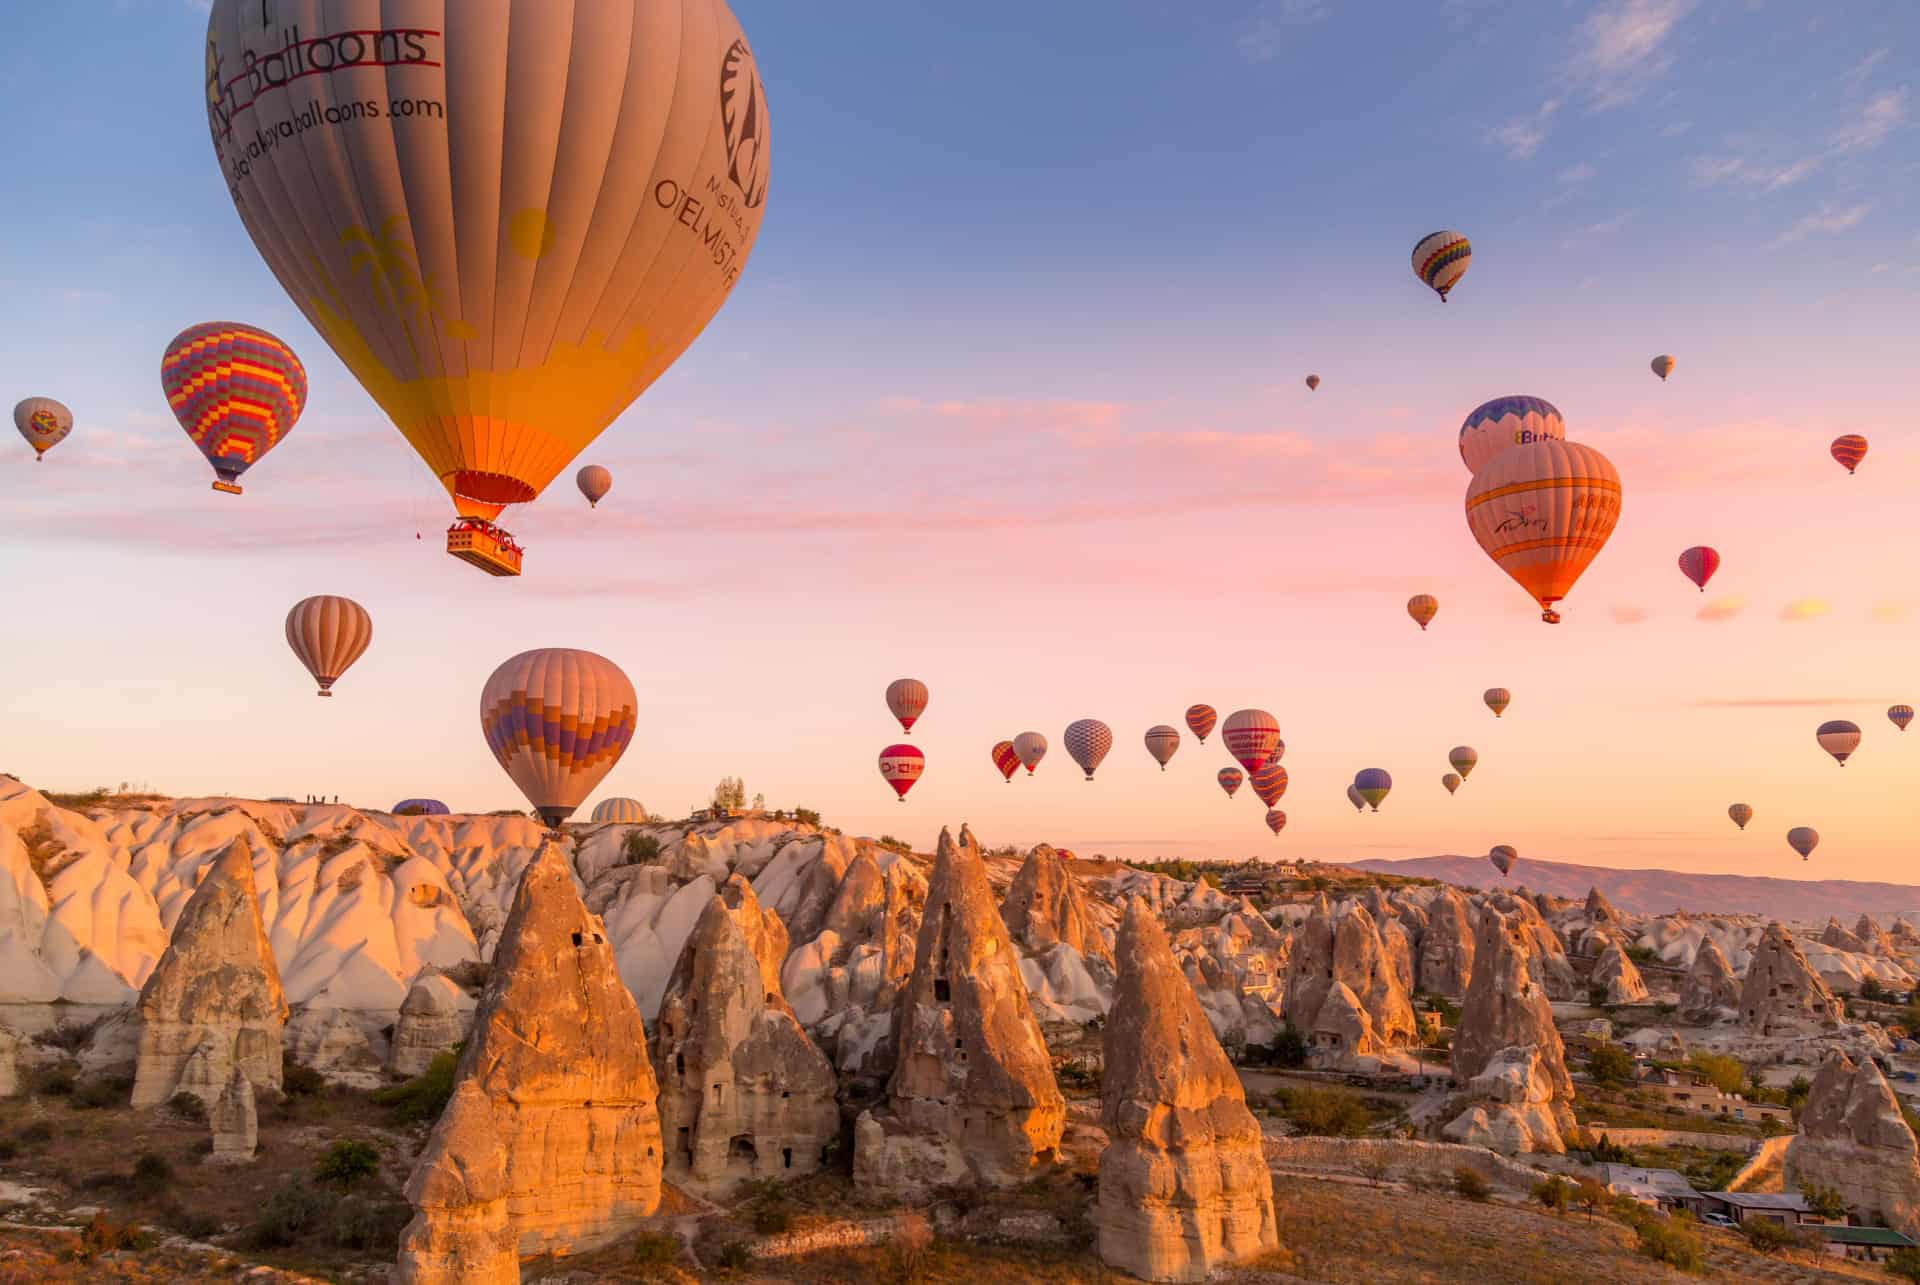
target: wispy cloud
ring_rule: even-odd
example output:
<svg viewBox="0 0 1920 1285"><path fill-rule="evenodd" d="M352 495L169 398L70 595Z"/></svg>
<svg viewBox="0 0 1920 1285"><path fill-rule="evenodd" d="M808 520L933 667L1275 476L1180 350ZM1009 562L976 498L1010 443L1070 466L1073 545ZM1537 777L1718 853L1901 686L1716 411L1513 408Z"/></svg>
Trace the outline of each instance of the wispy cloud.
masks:
<svg viewBox="0 0 1920 1285"><path fill-rule="evenodd" d="M1911 614L1911 605L1903 602L1877 603L1870 608L1869 615L1877 624L1897 624L1905 622Z"/></svg>
<svg viewBox="0 0 1920 1285"><path fill-rule="evenodd" d="M1669 41L1675 27L1692 6L1692 0L1624 0L1595 10L1577 28L1569 77L1582 88L1594 110L1604 110L1630 102L1670 68L1673 61Z"/></svg>
<svg viewBox="0 0 1920 1285"><path fill-rule="evenodd" d="M1745 608L1744 598L1732 597L1713 600L1702 606L1696 614L1698 619L1709 622L1718 622L1732 619L1740 614Z"/></svg>
<svg viewBox="0 0 1920 1285"><path fill-rule="evenodd" d="M1694 158L1692 168L1695 180L1710 186L1726 181L1768 192L1780 190L1798 183L1815 172L1820 162L1819 157L1808 157L1786 164L1777 165L1756 163L1739 156L1702 156Z"/></svg>
<svg viewBox="0 0 1920 1285"><path fill-rule="evenodd" d="M1489 131L1488 136L1489 141L1503 148L1512 159L1525 159L1531 157L1546 140L1549 122L1560 106L1560 99L1548 99L1533 113L1513 119Z"/></svg>
<svg viewBox="0 0 1920 1285"><path fill-rule="evenodd" d="M1861 222L1872 209L1871 203L1862 203L1842 208L1829 203L1823 203L1820 209L1799 219L1770 244L1775 249L1794 243L1816 234L1832 234L1847 231Z"/></svg>
<svg viewBox="0 0 1920 1285"><path fill-rule="evenodd" d="M1883 91L1872 96L1867 102L1858 117L1844 125L1833 137L1834 146L1842 151L1868 150L1879 145L1905 122L1910 94L1905 86L1897 89Z"/></svg>
<svg viewBox="0 0 1920 1285"><path fill-rule="evenodd" d="M1831 609L1829 604L1824 600L1812 598L1802 598L1789 602L1780 609L1779 618L1782 622L1795 623L1815 619L1828 615Z"/></svg>
<svg viewBox="0 0 1920 1285"><path fill-rule="evenodd" d="M1287 45L1294 31L1324 19L1329 11L1327 0L1262 0L1251 12L1236 22L1233 30L1236 47L1243 58L1253 62L1270 62Z"/></svg>
<svg viewBox="0 0 1920 1285"><path fill-rule="evenodd" d="M1609 609L1609 615L1616 624L1629 625L1642 623L1650 618L1651 612L1642 607L1632 606L1614 606Z"/></svg>

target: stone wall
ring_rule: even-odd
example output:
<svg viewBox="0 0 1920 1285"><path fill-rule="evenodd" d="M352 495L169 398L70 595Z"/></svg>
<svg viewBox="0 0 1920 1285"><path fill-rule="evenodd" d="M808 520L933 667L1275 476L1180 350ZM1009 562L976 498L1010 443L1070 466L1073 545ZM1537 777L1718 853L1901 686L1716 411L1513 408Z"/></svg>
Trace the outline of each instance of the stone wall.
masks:
<svg viewBox="0 0 1920 1285"><path fill-rule="evenodd" d="M1450 1143L1395 1139L1357 1139L1313 1137L1267 1138L1264 1152L1271 1166L1293 1169L1344 1172L1366 1177L1370 1165L1384 1165L1389 1177L1416 1176L1449 1181L1458 1167L1471 1167L1492 1184L1527 1192L1543 1176L1542 1171L1506 1158L1483 1148Z"/></svg>
<svg viewBox="0 0 1920 1285"><path fill-rule="evenodd" d="M1603 1133L1610 1142L1625 1147L1643 1147L1686 1146L1709 1151L1725 1151L1753 1154L1764 1142L1782 1141L1793 1135L1783 1135L1779 1138L1765 1140L1744 1135L1644 1128L1619 1128L1601 1125L1582 1125L1589 1139L1598 1139Z"/></svg>
<svg viewBox="0 0 1920 1285"><path fill-rule="evenodd" d="M903 1220L901 1216L857 1221L834 1221L765 1237L753 1243L748 1250L752 1257L763 1259L795 1257L825 1250L886 1244L903 1232ZM924 1229L926 1221L913 1216L905 1216L908 1223Z"/></svg>

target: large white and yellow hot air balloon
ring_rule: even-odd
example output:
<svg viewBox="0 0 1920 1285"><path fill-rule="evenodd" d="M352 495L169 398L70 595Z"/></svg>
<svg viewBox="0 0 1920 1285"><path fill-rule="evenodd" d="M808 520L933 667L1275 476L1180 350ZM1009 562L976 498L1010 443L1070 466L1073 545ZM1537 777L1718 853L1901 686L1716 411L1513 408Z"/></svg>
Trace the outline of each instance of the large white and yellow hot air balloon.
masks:
<svg viewBox="0 0 1920 1285"><path fill-rule="evenodd" d="M617 665L594 652L550 647L521 653L500 665L487 680L480 699L480 728L491 752L548 827L558 828L609 773L635 736L638 698L629 679Z"/></svg>
<svg viewBox="0 0 1920 1285"><path fill-rule="evenodd" d="M362 606L350 599L334 595L319 595L301 600L290 609L285 621L285 636L290 647L317 682L319 697L331 697L331 686L366 650L371 641L372 629L370 616Z"/></svg>
<svg viewBox="0 0 1920 1285"><path fill-rule="evenodd" d="M725 0L273 0L214 0L206 44L205 100L217 159L243 224L282 286L444 485L462 518L449 534L449 551L496 574L517 574L519 552L493 522L505 505L530 501L682 354L726 300L754 245L765 204L769 163L768 107L754 56Z"/></svg>
<svg viewBox="0 0 1920 1285"><path fill-rule="evenodd" d="M1545 622L1558 623L1556 607L1605 544L1619 519L1622 485L1611 463L1598 450L1568 441L1546 440L1510 447L1487 461L1472 479L1465 500L1467 521L1482 549L1540 605Z"/></svg>

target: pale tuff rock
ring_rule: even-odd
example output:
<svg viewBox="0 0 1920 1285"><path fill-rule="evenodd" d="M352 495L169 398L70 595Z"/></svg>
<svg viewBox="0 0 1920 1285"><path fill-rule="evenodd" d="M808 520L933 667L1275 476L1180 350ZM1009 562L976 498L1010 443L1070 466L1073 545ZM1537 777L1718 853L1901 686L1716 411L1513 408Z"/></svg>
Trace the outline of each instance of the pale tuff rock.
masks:
<svg viewBox="0 0 1920 1285"><path fill-rule="evenodd" d="M1305 1033L1312 1048L1354 1057L1373 1056L1382 1050L1384 1043L1376 1031L1364 1005L1356 994L1343 982L1335 981L1318 1008L1312 1027Z"/></svg>
<svg viewBox="0 0 1920 1285"><path fill-rule="evenodd" d="M1800 1119L1801 1132L1790 1143L1786 1158L1786 1175L1789 1187L1814 1184L1835 1189L1850 1209L1868 1223L1882 1221L1909 1236L1920 1235L1920 1147L1881 1071L1868 1059L1856 1066L1844 1053L1836 1053L1817 1073Z"/></svg>
<svg viewBox="0 0 1920 1285"><path fill-rule="evenodd" d="M942 830L918 939L913 974L896 1005L893 1025L894 1065L885 1105L862 1114L855 1129L855 1183L875 1190L912 1191L954 1183L1008 1184L1022 1181L1057 1152L1066 1109L1020 973L1018 957L994 903L977 846L964 826L958 842Z"/></svg>
<svg viewBox="0 0 1920 1285"><path fill-rule="evenodd" d="M333 1081L365 1088L377 1088L386 1083L383 1073L384 1049L376 1049L376 1042L386 1043L347 1010L307 1006L294 1015L285 1028L286 1056Z"/></svg>
<svg viewBox="0 0 1920 1285"><path fill-rule="evenodd" d="M558 845L546 844L525 870L506 923L457 1078L485 1094L503 1151L507 1215L523 1255L591 1249L617 1238L659 1207L662 1158L655 1084L640 1013L620 977L600 919L586 911Z"/></svg>
<svg viewBox="0 0 1920 1285"><path fill-rule="evenodd" d="M1455 999L1464 996L1472 975L1475 938L1471 908L1458 891L1444 885L1428 905L1427 925L1421 936L1416 972L1418 990Z"/></svg>
<svg viewBox="0 0 1920 1285"><path fill-rule="evenodd" d="M1585 903L1585 915L1590 923L1620 923L1619 916L1601 891L1596 887L1591 887Z"/></svg>
<svg viewBox="0 0 1920 1285"><path fill-rule="evenodd" d="M835 895L814 918L815 934L809 939L795 934L781 975L785 994L796 1015L841 1071L878 1088L891 1072L893 1048L890 1036L895 1004L912 973L916 938L926 894L925 878L906 860L894 860L882 871L871 852L860 851L845 865Z"/></svg>
<svg viewBox="0 0 1920 1285"><path fill-rule="evenodd" d="M172 939L143 988L139 1000L141 1023L132 1105L142 1107L165 1102L178 1091L194 1092L212 1107L236 1067L245 1073L256 1089L279 1090L282 1080L282 1033L289 1011L256 901L251 855L245 842L235 840L213 864L179 916ZM187 1084L188 1061L196 1059L202 1063Z"/></svg>
<svg viewBox="0 0 1920 1285"><path fill-rule="evenodd" d="M414 1076L424 1072L438 1054L451 1050L468 1035L477 1003L446 975L428 971L414 981L400 1009L391 1042L387 1064L388 1070L402 1076Z"/></svg>
<svg viewBox="0 0 1920 1285"><path fill-rule="evenodd" d="M1844 1019L1842 1009L1825 982L1811 966L1797 941L1782 924L1769 923L1748 967L1739 1002L1741 1017L1748 1027L1760 1035L1810 1033L1837 1025Z"/></svg>
<svg viewBox="0 0 1920 1285"><path fill-rule="evenodd" d="M1375 915L1379 941L1384 961L1400 994L1409 998L1415 991L1414 952L1412 935L1399 919L1391 917L1383 918Z"/></svg>
<svg viewBox="0 0 1920 1285"><path fill-rule="evenodd" d="M253 1160L257 1144L256 1101L251 1081L241 1068L235 1067L227 1084L209 1111L209 1122L212 1138L211 1163L226 1164L244 1163Z"/></svg>
<svg viewBox="0 0 1920 1285"><path fill-rule="evenodd" d="M1586 999L1580 991L1576 975L1566 956L1564 944L1543 916L1539 904L1531 897L1502 891L1488 896L1480 908L1483 915L1490 910L1497 911L1515 922L1522 933L1531 967L1550 1000L1570 1001Z"/></svg>
<svg viewBox="0 0 1920 1285"><path fill-rule="evenodd" d="M1631 1004L1645 1002L1649 997L1649 992L1638 969L1617 939L1606 946L1596 963L1590 978L1590 987L1604 991L1607 1004Z"/></svg>
<svg viewBox="0 0 1920 1285"><path fill-rule="evenodd" d="M1010 885L1000 914L1014 940L1037 955L1061 944L1069 945L1087 962L1099 961L1110 977L1114 962L1112 952L1089 910L1081 886L1052 847L1042 844L1033 849Z"/></svg>
<svg viewBox="0 0 1920 1285"><path fill-rule="evenodd" d="M1117 949L1118 981L1105 1032L1102 1123L1111 1141L1100 1157L1097 1221L1099 1257L1116 1268L1150 1281L1201 1281L1223 1266L1274 1250L1278 1244L1271 1185L1258 1124L1246 1107L1242 1086L1171 954L1164 933L1145 903L1135 900L1122 923Z"/></svg>
<svg viewBox="0 0 1920 1285"><path fill-rule="evenodd" d="M669 1175L707 1192L721 1193L750 1178L794 1178L818 1169L824 1148L839 1135L834 1069L808 1038L781 994L778 973L787 938L777 916L760 908L749 886L736 875L708 905L683 952L669 983L656 1029L654 1052Z"/></svg>
<svg viewBox="0 0 1920 1285"><path fill-rule="evenodd" d="M1830 917L1818 939L1821 944L1835 949L1857 953L1868 953L1868 945L1860 936L1844 928L1836 918Z"/></svg>
<svg viewBox="0 0 1920 1285"><path fill-rule="evenodd" d="M20 1091L19 1062L19 1051L24 1042L21 1036L6 1026L0 1024L0 1097L11 1097Z"/></svg>
<svg viewBox="0 0 1920 1285"><path fill-rule="evenodd" d="M1408 994L1371 914L1358 901L1347 905L1335 923L1323 896L1296 937L1289 963L1283 1009L1287 1022L1310 1037L1321 1059L1339 1063L1376 1053L1385 1047L1414 1043L1416 1027ZM1356 1024L1351 1014L1356 1007L1366 1020ZM1331 1001L1336 1011L1323 1019L1322 1011ZM1363 1046L1354 1048L1347 1040L1362 1037ZM1347 996L1336 993L1344 986Z"/></svg>
<svg viewBox="0 0 1920 1285"><path fill-rule="evenodd" d="M520 1285L517 1239L508 1217L506 1145L495 1124L492 1105L471 1079L459 1082L405 1188L416 1213L402 1233L394 1285Z"/></svg>
<svg viewBox="0 0 1920 1285"><path fill-rule="evenodd" d="M1452 1048L1454 1077L1483 1101L1447 1126L1446 1137L1514 1151L1564 1151L1560 1133L1574 1124L1570 1104L1575 1094L1548 998L1536 975L1525 923L1485 909L1476 936L1475 967Z"/></svg>
<svg viewBox="0 0 1920 1285"><path fill-rule="evenodd" d="M1853 931L1854 936L1862 942L1867 953L1885 957L1897 954L1897 948L1894 942L1869 914L1862 913Z"/></svg>
<svg viewBox="0 0 1920 1285"><path fill-rule="evenodd" d="M1712 1022L1718 1015L1739 1009L1742 990L1741 983L1734 975L1725 955L1712 938L1705 938L1700 943L1681 994L1679 1012L1684 1020L1696 1023Z"/></svg>

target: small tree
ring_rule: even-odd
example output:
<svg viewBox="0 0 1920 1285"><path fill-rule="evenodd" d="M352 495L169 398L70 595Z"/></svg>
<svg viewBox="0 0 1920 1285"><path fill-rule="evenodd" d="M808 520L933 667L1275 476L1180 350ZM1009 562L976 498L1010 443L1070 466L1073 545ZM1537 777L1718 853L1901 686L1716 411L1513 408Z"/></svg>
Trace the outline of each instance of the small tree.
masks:
<svg viewBox="0 0 1920 1285"><path fill-rule="evenodd" d="M1799 1189L1811 1212L1825 1219L1841 1219L1847 1216L1847 1204L1836 1189L1815 1183L1803 1183Z"/></svg>
<svg viewBox="0 0 1920 1285"><path fill-rule="evenodd" d="M1566 1180L1558 1175L1552 1175L1534 1186L1531 1193L1532 1199L1548 1210L1557 1214L1563 1213L1567 1208L1570 1198L1570 1188Z"/></svg>
<svg viewBox="0 0 1920 1285"><path fill-rule="evenodd" d="M1691 1068L1705 1076L1721 1093L1732 1094L1739 1093L1746 1079L1745 1068L1733 1057L1717 1054L1696 1054L1690 1060Z"/></svg>
<svg viewBox="0 0 1920 1285"><path fill-rule="evenodd" d="M765 807L765 797L763 793L756 793L753 797L751 808L756 811L762 811Z"/></svg>
<svg viewBox="0 0 1920 1285"><path fill-rule="evenodd" d="M712 803L715 808L730 810L744 807L745 797L744 783L739 777L725 777L715 786L712 796Z"/></svg>
<svg viewBox="0 0 1920 1285"><path fill-rule="evenodd" d="M1790 1247L1798 1247L1805 1243L1806 1237L1782 1221L1764 1217L1750 1217L1742 1222L1741 1229L1751 1248L1764 1255L1771 1255Z"/></svg>
<svg viewBox="0 0 1920 1285"><path fill-rule="evenodd" d="M1625 1085L1632 1081L1634 1073L1634 1063L1631 1055L1618 1045L1602 1044L1595 1048L1589 1056L1587 1069L1599 1085L1611 1087Z"/></svg>
<svg viewBox="0 0 1920 1285"><path fill-rule="evenodd" d="M1920 1285L1920 1248L1907 1247L1894 1250L1886 1259L1885 1265L1889 1273L1895 1276Z"/></svg>
<svg viewBox="0 0 1920 1285"><path fill-rule="evenodd" d="M1589 1222L1592 1218L1595 1212L1607 1202L1609 1194L1605 1186L1592 1177L1582 1177L1576 1183L1573 1194L1573 1199L1586 1214Z"/></svg>
<svg viewBox="0 0 1920 1285"><path fill-rule="evenodd" d="M1811 1082L1803 1073L1795 1076L1786 1090L1785 1103L1797 1116L1810 1094Z"/></svg>
<svg viewBox="0 0 1920 1285"><path fill-rule="evenodd" d="M1486 1202L1491 1197L1491 1187L1487 1180L1478 1170L1466 1165L1456 1167L1453 1177L1456 1193L1466 1199L1478 1202Z"/></svg>
<svg viewBox="0 0 1920 1285"><path fill-rule="evenodd" d="M1303 1034L1289 1022L1269 1046L1269 1058L1273 1064L1286 1068L1297 1068L1305 1065L1308 1057L1308 1044Z"/></svg>
<svg viewBox="0 0 1920 1285"><path fill-rule="evenodd" d="M1889 997L1888 992L1875 977L1866 977L1860 985L1858 991L1860 999L1876 1002L1885 1002Z"/></svg>

